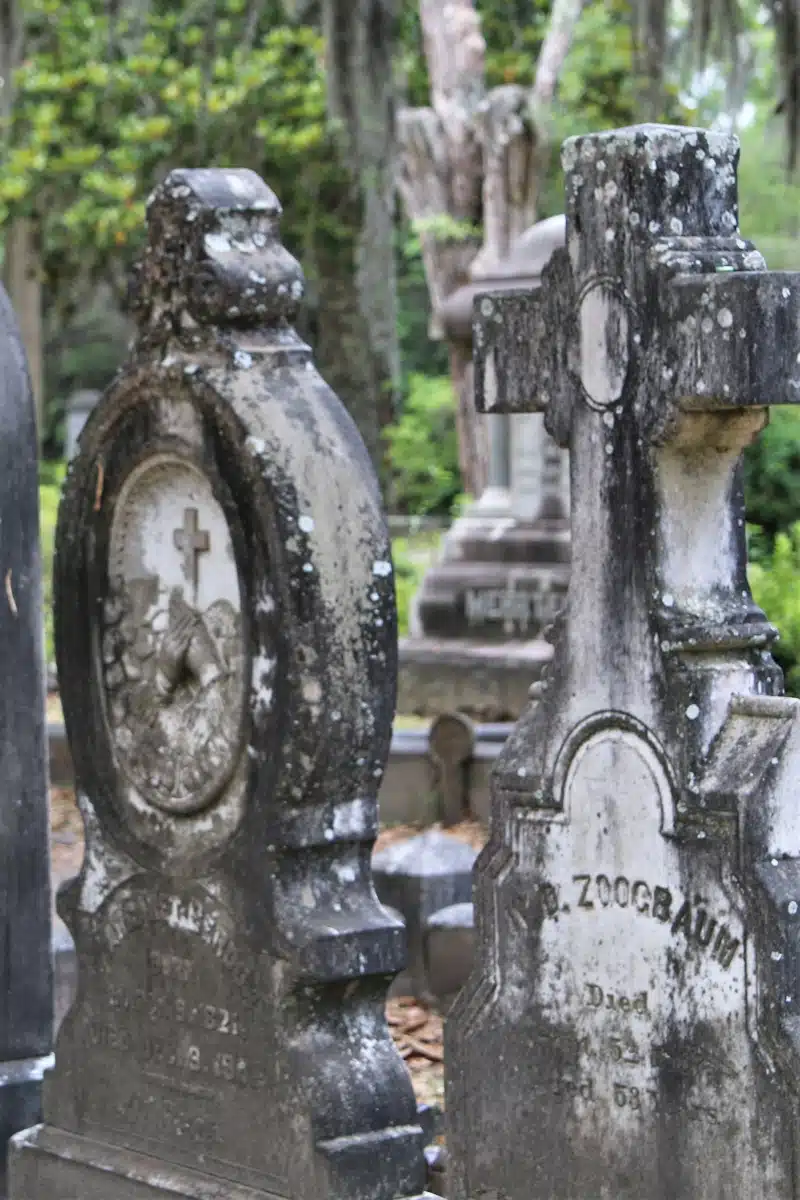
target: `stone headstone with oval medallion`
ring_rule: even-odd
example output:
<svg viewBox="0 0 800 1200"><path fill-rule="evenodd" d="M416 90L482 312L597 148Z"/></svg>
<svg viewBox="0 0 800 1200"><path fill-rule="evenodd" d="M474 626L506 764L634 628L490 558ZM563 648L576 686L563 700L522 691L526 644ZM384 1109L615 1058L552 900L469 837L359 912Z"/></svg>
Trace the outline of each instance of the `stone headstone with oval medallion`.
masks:
<svg viewBox="0 0 800 1200"><path fill-rule="evenodd" d="M55 607L59 677L87 843L83 872L60 897L60 909L75 938L79 967L78 999L60 1028L56 1068L46 1087L44 1125L18 1136L12 1150L11 1195L17 1200L136 1200L160 1196L249 1200L264 1196L389 1200L425 1192L423 1135L410 1082L383 1017L386 988L405 956L403 925L377 903L371 882L370 853L377 830L376 796L389 747L396 675L396 618L390 549L376 481L360 436L289 323L302 295L302 272L278 241L279 205L270 190L249 171L177 171L156 191L148 210L150 241L131 290L139 335L130 362L91 415L66 484L57 533Z"/></svg>
<svg viewBox="0 0 800 1200"><path fill-rule="evenodd" d="M566 608L557 625L553 665L502 751L494 774L492 837L477 867L477 967L455 1006L447 1032L449 1187L452 1200L489 1196L512 1200L793 1200L797 1193L800 1044L800 815L795 795L800 763L800 702L784 696L781 675L768 649L776 633L753 602L747 583L741 452L766 424L769 403L797 403L800 386L800 276L767 272L761 255L737 232L736 139L695 130L645 126L566 142L567 248L553 256L537 295L484 296L476 325L478 398L485 411L543 411L549 429L571 458L573 566Z"/></svg>

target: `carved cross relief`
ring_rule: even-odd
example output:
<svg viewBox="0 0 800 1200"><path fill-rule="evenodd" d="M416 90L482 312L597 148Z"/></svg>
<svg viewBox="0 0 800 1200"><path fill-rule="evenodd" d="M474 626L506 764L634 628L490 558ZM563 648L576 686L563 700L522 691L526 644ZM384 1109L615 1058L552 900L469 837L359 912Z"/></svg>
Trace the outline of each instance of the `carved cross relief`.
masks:
<svg viewBox="0 0 800 1200"><path fill-rule="evenodd" d="M198 509L189 507L184 510L183 526L173 532L174 545L183 555L183 569L187 584L191 587L193 596L196 595L198 583L199 555L210 550L210 536L208 531L199 530L199 518Z"/></svg>

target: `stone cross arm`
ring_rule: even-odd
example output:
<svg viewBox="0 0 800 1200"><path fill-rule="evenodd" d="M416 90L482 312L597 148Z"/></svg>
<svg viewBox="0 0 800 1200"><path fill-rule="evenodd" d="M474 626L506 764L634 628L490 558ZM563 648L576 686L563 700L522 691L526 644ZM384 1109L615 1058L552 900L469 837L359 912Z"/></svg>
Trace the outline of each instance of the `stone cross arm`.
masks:
<svg viewBox="0 0 800 1200"><path fill-rule="evenodd" d="M800 275L768 272L762 257L736 230L736 165L739 150L735 140L694 131L649 127L573 140L566 144L568 247L553 254L537 292L488 293L476 297L474 322L476 406L483 412L547 412L550 428L561 442L568 442L574 401L579 398L596 411L610 410L629 400L660 427L678 412L755 407L794 403L800 396Z"/></svg>

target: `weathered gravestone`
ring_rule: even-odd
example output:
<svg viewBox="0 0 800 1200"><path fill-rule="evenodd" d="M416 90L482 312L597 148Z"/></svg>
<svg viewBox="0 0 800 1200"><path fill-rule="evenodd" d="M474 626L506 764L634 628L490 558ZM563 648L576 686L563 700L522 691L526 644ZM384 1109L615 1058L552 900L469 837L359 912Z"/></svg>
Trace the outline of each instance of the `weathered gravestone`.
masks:
<svg viewBox="0 0 800 1200"><path fill-rule="evenodd" d="M478 301L478 394L486 410L543 409L552 434L571 450L574 569L551 672L506 745L495 769L493 835L477 871L478 967L457 1003L447 1042L451 1196L549 1200L786 1200L796 1197L800 1074L800 814L800 719L798 702L783 697L781 677L768 650L774 633L748 591L740 453L767 421L767 405L800 399L800 276L766 273L762 257L737 234L736 139L697 131L647 126L571 140L564 147L568 221L567 250L554 257L537 297L487 296Z"/></svg>
<svg viewBox="0 0 800 1200"><path fill-rule="evenodd" d="M0 566L4 585L0 597L0 654L5 679L0 694L0 1089L0 1195L4 1194L6 1149L9 1136L40 1118L42 1074L52 1060L53 1014L51 947L51 894L49 880L49 819L44 705L45 700L38 506L38 458L34 408L23 348L6 292L0 287Z"/></svg>
<svg viewBox="0 0 800 1200"><path fill-rule="evenodd" d="M138 1200L147 1197L359 1197L388 1200L425 1191L423 1140L410 1080L389 1036L383 1009L388 981L404 962L404 930L375 900L368 863L377 828L376 795L389 746L396 674L396 617L390 552L377 483L356 429L289 324L302 294L302 273L278 240L279 205L271 191L249 171L176 171L155 194L149 208L150 242L132 290L139 332L132 359L91 416L69 473L57 531L55 606L59 674L87 839L83 873L62 895L60 908L75 938L79 963L78 996L59 1033L56 1069L46 1084L45 1124L16 1138L10 1181L14 1200Z"/></svg>
<svg viewBox="0 0 800 1200"><path fill-rule="evenodd" d="M552 647L541 637L562 604L570 572L568 457L546 433L541 413L494 415L488 420L489 476L487 489L454 524L443 541L441 557L428 571L411 607L411 636L400 640L399 711L435 715L458 710L485 721L516 719L525 706L529 687L552 657ZM507 257L488 262L482 254L470 281L448 298L438 315L458 359L472 356L472 304L476 293L494 290L515 291L536 287L554 250L565 245L565 220L560 215L534 225L514 241Z"/></svg>

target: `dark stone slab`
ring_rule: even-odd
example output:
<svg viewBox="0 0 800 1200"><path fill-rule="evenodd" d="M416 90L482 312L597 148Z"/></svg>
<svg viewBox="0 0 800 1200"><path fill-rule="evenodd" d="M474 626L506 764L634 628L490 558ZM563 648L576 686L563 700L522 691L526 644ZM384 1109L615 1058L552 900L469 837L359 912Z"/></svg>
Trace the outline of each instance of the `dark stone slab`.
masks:
<svg viewBox="0 0 800 1200"><path fill-rule="evenodd" d="M5 1185L6 1144L10 1135L39 1119L42 1074L51 1059L53 1031L52 968L50 957L51 893L49 879L49 817L44 708L45 689L42 635L42 601L38 501L38 455L33 402L23 347L7 295L0 286L0 538L2 585L0 592L0 652L4 681L0 700L0 1193Z"/></svg>
<svg viewBox="0 0 800 1200"><path fill-rule="evenodd" d="M435 830L430 830L417 836L392 845L374 855L372 864L375 887L381 901L401 913L406 923L408 946L408 988L419 998L424 999L429 991L425 975L423 936L426 920L435 912L452 904L468 900L472 891L472 868L477 855L467 844L452 835Z"/></svg>
<svg viewBox="0 0 800 1200"><path fill-rule="evenodd" d="M573 569L565 612L556 625L554 661L500 755L494 772L492 836L476 878L477 963L446 1028L449 1196L454 1200L490 1194L509 1200L794 1200L797 1192L800 963L800 829L797 816L800 703L783 695L782 678L768 650L775 633L753 601L747 583L741 452L768 420L767 403L800 400L800 275L766 273L762 257L737 231L736 139L696 130L648 126L569 140L564 147L569 251L554 254L537 295L487 295L476 301L476 392L486 412L544 411L549 430L571 453Z"/></svg>
<svg viewBox="0 0 800 1200"><path fill-rule="evenodd" d="M420 1195L425 1186L424 1138L409 1077L390 1037L383 1010L388 982L405 962L404 928L375 900L369 860L377 829L377 795L390 744L396 673L396 615L388 533L369 457L348 414L318 374L290 323L302 294L302 272L278 241L278 200L253 172L173 171L148 205L149 241L131 292L139 332L130 359L87 422L65 486L57 534L54 587L59 680L87 841L83 873L62 890L58 906L78 948L78 995L59 1031L56 1068L47 1081L43 1125L18 1137L12 1153L11 1195L16 1200L282 1196L292 1200L389 1200Z"/></svg>

